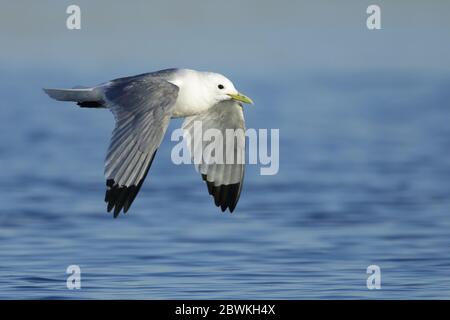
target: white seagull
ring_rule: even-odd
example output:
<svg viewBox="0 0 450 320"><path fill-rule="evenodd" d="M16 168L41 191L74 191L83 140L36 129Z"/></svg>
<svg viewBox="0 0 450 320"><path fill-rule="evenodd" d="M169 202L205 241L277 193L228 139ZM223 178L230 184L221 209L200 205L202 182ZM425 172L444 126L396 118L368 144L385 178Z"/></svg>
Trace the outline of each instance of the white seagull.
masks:
<svg viewBox="0 0 450 320"><path fill-rule="evenodd" d="M194 137L193 121L201 121L203 129L216 128L225 135L225 129L245 129L244 117L241 103L253 103L251 99L237 91L231 81L221 74L184 69L168 69L114 80L92 87L77 87L73 89L43 89L51 98L61 101L75 101L80 107L93 108L106 108L111 110L116 121L105 162L106 191L105 200L108 212L113 209L114 217L118 216L122 209L126 214L141 187L165 133L171 118L186 117L182 128L190 133L190 137ZM239 199L243 182L244 170L244 163L223 164L202 162L196 166L207 186L209 194L213 196L216 205L224 211L228 208L230 212L234 210ZM243 143L235 143L233 153L245 152L245 138ZM188 140L188 144L193 158L193 146ZM205 149L203 141L200 148Z"/></svg>

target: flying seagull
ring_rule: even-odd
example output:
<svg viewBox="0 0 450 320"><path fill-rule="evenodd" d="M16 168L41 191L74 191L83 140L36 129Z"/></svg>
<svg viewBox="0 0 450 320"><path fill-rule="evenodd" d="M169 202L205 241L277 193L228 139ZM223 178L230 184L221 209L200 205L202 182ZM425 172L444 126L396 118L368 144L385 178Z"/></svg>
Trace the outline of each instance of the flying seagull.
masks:
<svg viewBox="0 0 450 320"><path fill-rule="evenodd" d="M105 162L106 191L105 200L108 212L113 211L115 219L122 210L126 214L142 185L165 133L171 118L184 117L183 129L194 137L194 121L201 121L203 130L211 128L217 129L224 134L227 129L245 129L242 103L254 104L251 99L237 91L231 81L221 74L209 72L203 72L187 69L169 69L116 79L93 87L78 87L71 89L43 89L51 98L61 101L74 101L82 108L106 108L111 110L116 121ZM197 169L206 183L210 195L214 197L215 204L223 211L227 209L233 213L240 196L244 173L244 163L203 163L197 164ZM245 138L243 143L236 143L232 149L224 152L245 152ZM192 157L196 147L188 141ZM202 142L199 148L204 149L206 145Z"/></svg>

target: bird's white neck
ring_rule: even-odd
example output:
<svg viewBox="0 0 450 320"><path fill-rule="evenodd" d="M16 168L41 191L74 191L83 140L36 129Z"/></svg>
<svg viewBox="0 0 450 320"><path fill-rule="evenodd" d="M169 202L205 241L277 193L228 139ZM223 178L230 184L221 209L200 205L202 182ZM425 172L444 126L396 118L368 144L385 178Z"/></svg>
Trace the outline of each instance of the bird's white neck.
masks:
<svg viewBox="0 0 450 320"><path fill-rule="evenodd" d="M168 81L179 87L179 90L177 100L173 110L173 117L183 117L195 115L206 111L216 103L215 98L209 94L206 80L202 72L184 69L179 71L175 77Z"/></svg>

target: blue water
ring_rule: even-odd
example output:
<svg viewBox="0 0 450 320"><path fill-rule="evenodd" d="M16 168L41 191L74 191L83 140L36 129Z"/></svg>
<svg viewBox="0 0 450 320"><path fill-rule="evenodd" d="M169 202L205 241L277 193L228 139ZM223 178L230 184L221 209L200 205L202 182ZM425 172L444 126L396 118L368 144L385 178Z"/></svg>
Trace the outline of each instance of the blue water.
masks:
<svg viewBox="0 0 450 320"><path fill-rule="evenodd" d="M380 71L342 72L312 71L300 74L285 74L270 78L237 75L233 79L257 104L245 110L248 128L280 128L280 172L274 176L259 176L259 166L248 166L242 196L234 214L221 213L206 192L206 187L190 165L175 166L170 162L171 140L166 137L140 194L127 215L114 219L105 211L103 161L114 121L108 111L83 109L47 99L40 87L91 84L110 79L112 74L88 75L36 70L15 72L6 68L2 73L0 89L0 299L25 298L199 299L208 298L238 299L377 298L450 298L450 76L431 74ZM66 267L73 264L81 267L81 290L66 289ZM381 290L368 290L366 268L373 263L381 268ZM181 124L175 121L169 131Z"/></svg>

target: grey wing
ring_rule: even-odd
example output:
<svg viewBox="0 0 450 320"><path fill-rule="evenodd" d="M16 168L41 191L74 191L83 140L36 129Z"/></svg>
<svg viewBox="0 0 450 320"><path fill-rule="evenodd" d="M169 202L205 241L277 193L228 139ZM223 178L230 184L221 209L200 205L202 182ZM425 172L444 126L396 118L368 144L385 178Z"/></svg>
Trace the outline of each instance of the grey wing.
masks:
<svg viewBox="0 0 450 320"><path fill-rule="evenodd" d="M242 189L244 174L245 146L245 125L242 107L240 104L234 101L224 101L216 105L204 113L186 118L183 124L183 128L192 159L197 162L196 169L202 176L207 185L209 194L213 196L216 205L224 211L228 208L230 212L233 212L239 199ZM214 139L210 141L203 141L198 129L201 122L201 127L204 135L208 129L218 129L222 134L223 141L222 156L220 158L220 152L204 152L207 150L212 150L210 144Z"/></svg>
<svg viewBox="0 0 450 320"><path fill-rule="evenodd" d="M140 76L118 79L107 83L103 88L104 98L106 105L114 115L116 122L105 162L105 172L107 188L105 200L108 204L107 209L109 213L114 207L114 218L118 215L123 208L126 213L140 189L149 169L166 130L172 114L172 110L178 95L178 87L160 78L148 74Z"/></svg>

